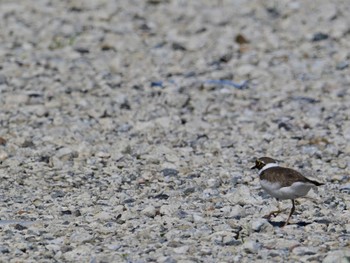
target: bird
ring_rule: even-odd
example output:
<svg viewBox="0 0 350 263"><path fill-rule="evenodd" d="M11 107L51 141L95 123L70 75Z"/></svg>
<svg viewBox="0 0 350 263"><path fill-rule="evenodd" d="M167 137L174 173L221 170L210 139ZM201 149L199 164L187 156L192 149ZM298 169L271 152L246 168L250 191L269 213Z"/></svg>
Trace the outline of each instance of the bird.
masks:
<svg viewBox="0 0 350 263"><path fill-rule="evenodd" d="M295 199L306 196L312 187L313 189L325 184L307 178L297 171L290 168L283 167L279 166L277 161L275 159L268 157L261 157L255 160L255 165L250 169L257 169L259 174L261 187L270 195L278 200L288 200L288 199L292 201L292 207L284 226L288 225L291 217L295 211ZM278 204L278 210L270 213L264 218L269 218L273 215L275 215L282 212L279 208L279 202Z"/></svg>

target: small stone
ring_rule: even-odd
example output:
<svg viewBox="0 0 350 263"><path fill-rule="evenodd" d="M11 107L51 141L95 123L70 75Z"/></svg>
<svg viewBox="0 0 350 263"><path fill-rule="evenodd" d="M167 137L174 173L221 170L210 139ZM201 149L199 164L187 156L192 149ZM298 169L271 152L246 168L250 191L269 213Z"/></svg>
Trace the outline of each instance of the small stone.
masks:
<svg viewBox="0 0 350 263"><path fill-rule="evenodd" d="M280 122L278 125L279 130L280 129L283 129L287 131L288 131L292 130L292 126L288 123L284 122Z"/></svg>
<svg viewBox="0 0 350 263"><path fill-rule="evenodd" d="M49 244L44 247L50 251L55 252L57 252L61 250L61 246L59 245L51 244Z"/></svg>
<svg viewBox="0 0 350 263"><path fill-rule="evenodd" d="M250 189L246 186L242 186L236 189L236 187L233 192L227 195L230 200L232 200L232 204L233 203L243 206L249 204L255 203L256 202L256 198L252 195Z"/></svg>
<svg viewBox="0 0 350 263"><path fill-rule="evenodd" d="M65 193L64 192L60 190L57 190L55 191L51 194L52 199L53 198L61 198L65 196Z"/></svg>
<svg viewBox="0 0 350 263"><path fill-rule="evenodd" d="M86 47L78 46L74 48L75 51L82 54L89 53L90 52L88 48Z"/></svg>
<svg viewBox="0 0 350 263"><path fill-rule="evenodd" d="M74 211L73 214L75 217L78 217L82 215L79 209L78 209Z"/></svg>
<svg viewBox="0 0 350 263"><path fill-rule="evenodd" d="M26 148L34 148L35 146L35 145L32 140L25 140L21 146L21 147Z"/></svg>
<svg viewBox="0 0 350 263"><path fill-rule="evenodd" d="M178 254L183 254L187 253L190 247L188 246L180 246L182 247L178 247L174 248L174 252Z"/></svg>
<svg viewBox="0 0 350 263"><path fill-rule="evenodd" d="M245 216L245 210L241 207L243 206L237 205L236 205L232 207L230 212L229 215L230 218L234 218L238 219Z"/></svg>
<svg viewBox="0 0 350 263"><path fill-rule="evenodd" d="M328 39L329 35L328 37L328 34L322 33L319 32L319 33L314 34L312 38L312 41L315 42L324 40Z"/></svg>
<svg viewBox="0 0 350 263"><path fill-rule="evenodd" d="M118 132L123 132L121 133L127 132L132 129L132 125L131 125L127 123L123 123L125 124L121 124L118 128Z"/></svg>
<svg viewBox="0 0 350 263"><path fill-rule="evenodd" d="M207 255L211 255L212 253L212 249L207 247L205 247L200 250L200 254L204 256Z"/></svg>
<svg viewBox="0 0 350 263"><path fill-rule="evenodd" d="M56 157L60 159L61 160L70 160L70 159L78 157L78 152L72 150L72 149L65 147L60 149L59 149L56 154Z"/></svg>
<svg viewBox="0 0 350 263"><path fill-rule="evenodd" d="M161 215L165 215L172 216L177 210L178 212L178 205L174 205L176 204L172 205L162 205L160 208L160 213Z"/></svg>
<svg viewBox="0 0 350 263"><path fill-rule="evenodd" d="M0 253L2 254L6 254L10 252L9 248L4 246L0 246Z"/></svg>
<svg viewBox="0 0 350 263"><path fill-rule="evenodd" d="M349 66L349 62L345 61L341 61L343 62L339 62L336 66L337 71L338 70L342 70L347 68Z"/></svg>
<svg viewBox="0 0 350 263"><path fill-rule="evenodd" d="M332 251L328 252L326 257L323 259L322 263L332 263L336 262L341 263L347 263L349 262L350 254L350 250L346 249L347 250L343 249L345 250L340 250Z"/></svg>
<svg viewBox="0 0 350 263"><path fill-rule="evenodd" d="M175 50L179 50L184 51L188 49L183 44L178 42L174 42L173 44L172 42L172 49Z"/></svg>
<svg viewBox="0 0 350 263"><path fill-rule="evenodd" d="M102 211L98 213L93 217L97 220L106 221L112 220L111 219L113 218L113 214L110 213L105 211Z"/></svg>
<svg viewBox="0 0 350 263"><path fill-rule="evenodd" d="M242 179L242 176L241 175L237 175L236 173L232 175L231 184L234 188Z"/></svg>
<svg viewBox="0 0 350 263"><path fill-rule="evenodd" d="M122 246L118 241L117 243L110 244L106 247L109 249L112 250L117 250Z"/></svg>
<svg viewBox="0 0 350 263"><path fill-rule="evenodd" d="M102 152L98 152L97 154L96 152L96 157L104 159L107 159L111 157L111 154L110 153Z"/></svg>
<svg viewBox="0 0 350 263"><path fill-rule="evenodd" d="M205 221L203 217L197 214L193 214L193 221L196 223L204 222Z"/></svg>
<svg viewBox="0 0 350 263"><path fill-rule="evenodd" d="M291 1L288 5L291 10L299 10L301 6L300 2L294 1L292 3Z"/></svg>
<svg viewBox="0 0 350 263"><path fill-rule="evenodd" d="M37 116L39 117L48 116L48 114L49 114L47 110L44 106L40 105L37 105L33 110L33 111L36 115Z"/></svg>
<svg viewBox="0 0 350 263"><path fill-rule="evenodd" d="M187 188L183 191L184 195L189 195L196 192L196 188L194 187L189 187Z"/></svg>
<svg viewBox="0 0 350 263"><path fill-rule="evenodd" d="M179 172L178 170L170 168L166 168L161 171L165 177L177 176Z"/></svg>
<svg viewBox="0 0 350 263"><path fill-rule="evenodd" d="M240 76L245 76L251 74L255 69L256 68L252 65L245 64L247 65L242 65L237 68L237 75Z"/></svg>
<svg viewBox="0 0 350 263"><path fill-rule="evenodd" d="M345 184L340 187L340 191L344 193L349 193L350 195L350 183L346 184Z"/></svg>
<svg viewBox="0 0 350 263"><path fill-rule="evenodd" d="M250 241L246 241L243 245L243 247L242 245L244 251L248 253L257 253L259 250L261 246L261 244L259 244L259 243L255 241L249 240Z"/></svg>
<svg viewBox="0 0 350 263"><path fill-rule="evenodd" d="M302 147L302 153L308 155L312 156L313 155L318 151L318 148L316 146L310 145L306 145Z"/></svg>
<svg viewBox="0 0 350 263"><path fill-rule="evenodd" d="M150 205L151 206L147 206L144 210L143 208L142 213L143 214L148 217L154 218L156 216L156 212L157 212L155 207Z"/></svg>
<svg viewBox="0 0 350 263"><path fill-rule="evenodd" d="M178 261L174 259L175 258L168 256L170 257L162 256L160 257L158 257L157 262L162 263L177 263Z"/></svg>
<svg viewBox="0 0 350 263"><path fill-rule="evenodd" d="M347 162L344 160L338 160L338 162L337 163L339 168L342 169L346 169L347 167Z"/></svg>
<svg viewBox="0 0 350 263"><path fill-rule="evenodd" d="M235 255L233 258L233 262L242 262L243 256L241 255Z"/></svg>
<svg viewBox="0 0 350 263"><path fill-rule="evenodd" d="M202 198L207 199L208 199L219 196L220 192L216 189L212 189L208 188L210 189L204 189L206 190L202 191Z"/></svg>
<svg viewBox="0 0 350 263"><path fill-rule="evenodd" d="M80 230L76 230L70 237L70 241L74 243L80 243L87 242L93 239L93 235L91 234L87 231L83 229L78 229Z"/></svg>
<svg viewBox="0 0 350 263"><path fill-rule="evenodd" d="M2 137L0 137L0 145L6 145L7 142L6 139L5 139Z"/></svg>
<svg viewBox="0 0 350 263"><path fill-rule="evenodd" d="M219 179L215 178L212 178L208 180L207 183L208 187L213 188L217 188L221 185L221 181Z"/></svg>
<svg viewBox="0 0 350 263"><path fill-rule="evenodd" d="M0 151L0 161L4 161L5 160L9 157L8 153L4 151Z"/></svg>
<svg viewBox="0 0 350 263"><path fill-rule="evenodd" d="M245 44L249 43L249 42L246 37L242 34L237 34L235 38L235 42L241 45L241 44Z"/></svg>
<svg viewBox="0 0 350 263"><path fill-rule="evenodd" d="M223 245L228 246L233 246L240 245L241 243L241 241L236 239L236 235L233 233L232 234L226 235L223 237L222 241Z"/></svg>
<svg viewBox="0 0 350 263"><path fill-rule="evenodd" d="M273 226L267 221L269 220L263 219L259 219L252 222L252 230L256 232L270 232L273 228Z"/></svg>
<svg viewBox="0 0 350 263"><path fill-rule="evenodd" d="M62 210L61 213L61 215L72 215L72 211L70 210Z"/></svg>
<svg viewBox="0 0 350 263"><path fill-rule="evenodd" d="M299 256L312 255L316 254L317 253L317 249L316 249L312 247L299 246L295 247L292 251L293 251L293 254L295 254Z"/></svg>
<svg viewBox="0 0 350 263"><path fill-rule="evenodd" d="M160 194L158 194L153 197L153 198L161 200L167 200L169 197L169 195L162 193Z"/></svg>
<svg viewBox="0 0 350 263"><path fill-rule="evenodd" d="M14 229L21 231L27 229L27 227L20 224L16 224L14 227Z"/></svg>
<svg viewBox="0 0 350 263"><path fill-rule="evenodd" d="M5 75L1 74L0 75L0 85L7 84L7 80Z"/></svg>
<svg viewBox="0 0 350 263"><path fill-rule="evenodd" d="M57 169L61 169L63 165L63 162L58 158L54 156L52 156L51 158L50 156L49 163L49 167L53 167Z"/></svg>

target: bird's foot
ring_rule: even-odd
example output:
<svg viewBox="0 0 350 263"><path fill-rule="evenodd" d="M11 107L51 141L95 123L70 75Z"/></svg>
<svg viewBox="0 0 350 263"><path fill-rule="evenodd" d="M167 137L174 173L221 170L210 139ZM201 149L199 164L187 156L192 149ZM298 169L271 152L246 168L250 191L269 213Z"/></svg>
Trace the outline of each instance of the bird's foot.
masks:
<svg viewBox="0 0 350 263"><path fill-rule="evenodd" d="M270 219L272 216L275 217L283 211L280 210L276 210L278 211L273 211L268 214L264 216L263 217L263 218L268 219Z"/></svg>

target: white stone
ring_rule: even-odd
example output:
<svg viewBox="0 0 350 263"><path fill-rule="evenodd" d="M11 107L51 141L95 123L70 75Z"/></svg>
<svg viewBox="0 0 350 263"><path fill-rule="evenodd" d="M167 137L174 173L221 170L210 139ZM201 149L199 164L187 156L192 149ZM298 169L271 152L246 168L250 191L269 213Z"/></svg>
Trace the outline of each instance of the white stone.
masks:
<svg viewBox="0 0 350 263"><path fill-rule="evenodd" d="M267 221L269 220L263 219L260 219L253 221L251 226L253 231L258 232L267 232L271 233L273 230L273 226Z"/></svg>
<svg viewBox="0 0 350 263"><path fill-rule="evenodd" d="M148 217L152 217L151 218L155 217L157 211L155 207L150 205L148 206L142 210L142 214L143 214Z"/></svg>
<svg viewBox="0 0 350 263"><path fill-rule="evenodd" d="M245 242L242 246L243 250L248 253L254 253L254 254L258 252L261 246L261 244L255 241L249 240Z"/></svg>

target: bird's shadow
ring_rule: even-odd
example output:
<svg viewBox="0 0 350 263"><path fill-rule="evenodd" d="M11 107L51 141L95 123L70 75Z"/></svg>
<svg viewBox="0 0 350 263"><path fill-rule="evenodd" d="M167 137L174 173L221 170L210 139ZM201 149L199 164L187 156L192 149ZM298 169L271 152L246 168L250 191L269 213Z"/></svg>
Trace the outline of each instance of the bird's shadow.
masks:
<svg viewBox="0 0 350 263"><path fill-rule="evenodd" d="M285 221L274 221L268 220L268 221L273 227L277 227L281 228L284 227L285 223ZM300 227L304 227L308 225L313 223L314 222L310 222L300 221L296 223L290 223L287 225L296 225Z"/></svg>

